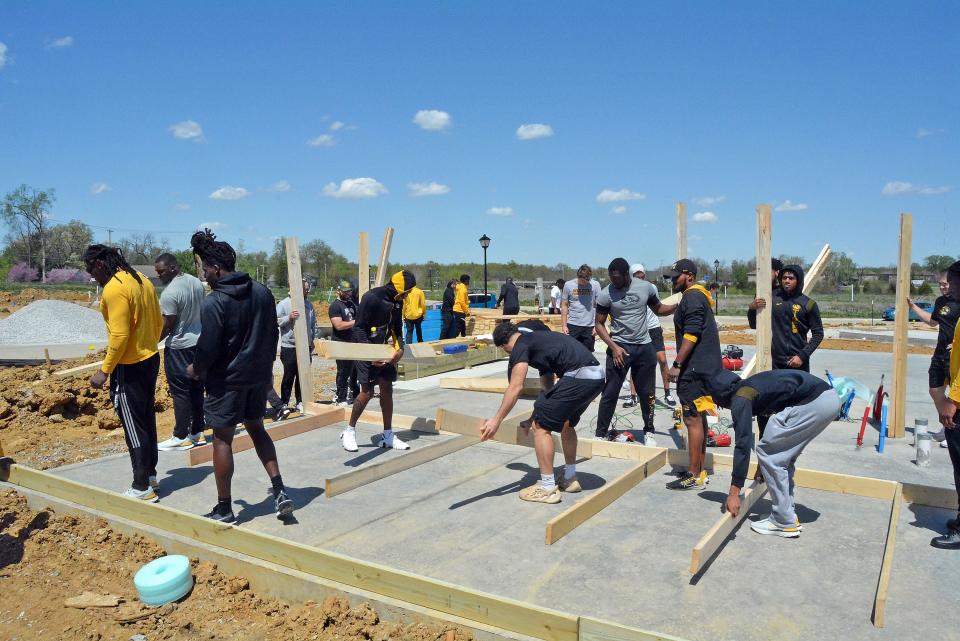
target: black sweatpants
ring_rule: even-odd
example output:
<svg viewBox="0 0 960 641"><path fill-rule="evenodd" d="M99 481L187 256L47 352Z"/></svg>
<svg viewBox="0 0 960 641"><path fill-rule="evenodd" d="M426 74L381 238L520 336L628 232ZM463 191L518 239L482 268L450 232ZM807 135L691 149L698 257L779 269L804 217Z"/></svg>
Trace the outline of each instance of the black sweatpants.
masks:
<svg viewBox="0 0 960 641"><path fill-rule="evenodd" d="M149 358L134 364L119 364L110 375L110 397L124 430L126 443L130 454L133 472L132 488L143 491L149 487L149 476L155 476L158 457L155 406L155 394L160 362L159 353Z"/></svg>
<svg viewBox="0 0 960 641"><path fill-rule="evenodd" d="M187 367L193 363L196 351L195 347L180 349L166 348L163 358L164 369L172 399L175 419L174 434L176 438L183 439L203 432L204 428L203 404L204 398L202 382L189 377L186 372Z"/></svg>
<svg viewBox="0 0 960 641"><path fill-rule="evenodd" d="M636 389L643 418L644 431L654 432L655 378L657 367L656 354L651 343L643 344L618 344L626 353L623 367L617 367L609 347L606 353L606 381L598 408L597 433L602 434L608 430L622 389L622 385L629 371Z"/></svg>
<svg viewBox="0 0 960 641"><path fill-rule="evenodd" d="M948 446L948 452L953 467L955 487L958 495L958 518L960 518L960 409L954 414L954 423L958 425L951 429L945 429L945 439Z"/></svg>
<svg viewBox="0 0 960 641"><path fill-rule="evenodd" d="M454 334L449 338L466 337L466 314L455 312L453 312L454 324L454 328L451 330Z"/></svg>
<svg viewBox="0 0 960 641"><path fill-rule="evenodd" d="M569 324L567 326L570 337L574 338L588 349L592 353L594 352L595 346L594 326L580 326Z"/></svg>
<svg viewBox="0 0 960 641"><path fill-rule="evenodd" d="M292 391L295 383L295 396L297 403L302 402L302 395L298 370L296 352L295 347L281 347L280 354L280 359L283 366L283 374L281 382L280 396L283 404L289 404ZM308 399L312 402L314 399Z"/></svg>
<svg viewBox="0 0 960 641"><path fill-rule="evenodd" d="M404 319L405 329L405 340L406 344L413 344L413 334L415 329L417 342L423 342L422 331L423 316L421 318L413 320Z"/></svg>
<svg viewBox="0 0 960 641"><path fill-rule="evenodd" d="M452 312L445 311L441 311L441 330L440 339L447 339L455 337L455 324Z"/></svg>
<svg viewBox="0 0 960 641"><path fill-rule="evenodd" d="M345 402L348 396L356 397L360 390L358 382L355 361L347 360L337 360L336 389L336 402Z"/></svg>

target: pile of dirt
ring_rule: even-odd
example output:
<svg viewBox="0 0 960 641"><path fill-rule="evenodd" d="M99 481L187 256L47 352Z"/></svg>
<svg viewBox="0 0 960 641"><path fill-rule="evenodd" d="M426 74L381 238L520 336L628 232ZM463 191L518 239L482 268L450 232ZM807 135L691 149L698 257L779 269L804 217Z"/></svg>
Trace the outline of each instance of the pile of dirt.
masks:
<svg viewBox="0 0 960 641"><path fill-rule="evenodd" d="M313 301L312 304L314 308L316 319L318 324L330 324L329 315L329 310L330 304L326 301Z"/></svg>
<svg viewBox="0 0 960 641"><path fill-rule="evenodd" d="M366 602L353 607L345 600L331 597L319 604L309 601L300 607L254 594L245 578L227 576L210 563L191 560L196 587L181 601L153 609L138 602L132 578L141 566L165 553L155 541L139 535L127 536L112 530L103 519L56 515L53 511L32 512L23 497L11 490L0 490L0 578L4 587L0 613L6 639L61 639L67 641L126 641L141 634L149 641L164 639L260 639L278 641L313 639L324 641L470 641L472 635L451 625L423 624L399 624L384 622ZM119 606L77 608L64 606L64 600L86 593L121 597Z"/></svg>
<svg viewBox="0 0 960 641"><path fill-rule="evenodd" d="M18 309L34 301L49 299L76 302L80 304L89 304L93 297L93 287L89 291L75 290L54 290L31 288L24 289L17 291L0 291L0 318L5 317Z"/></svg>

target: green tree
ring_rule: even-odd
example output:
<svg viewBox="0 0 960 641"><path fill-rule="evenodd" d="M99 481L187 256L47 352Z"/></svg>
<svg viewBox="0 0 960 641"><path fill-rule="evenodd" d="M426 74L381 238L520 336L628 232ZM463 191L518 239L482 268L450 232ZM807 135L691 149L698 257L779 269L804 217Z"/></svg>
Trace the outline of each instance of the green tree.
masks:
<svg viewBox="0 0 960 641"><path fill-rule="evenodd" d="M86 249L93 241L93 233L87 224L78 220L72 220L67 223L53 226L49 230L47 236L47 255L49 266L56 268L83 268L82 256Z"/></svg>
<svg viewBox="0 0 960 641"><path fill-rule="evenodd" d="M41 282L46 282L46 241L47 221L50 216L50 210L56 199L54 189L39 190L29 187L25 184L21 184L18 188L7 194L2 204L0 211L7 225L18 233L26 236L28 252L27 262L32 265L32 244L31 237L35 237L40 249Z"/></svg>
<svg viewBox="0 0 960 641"><path fill-rule="evenodd" d="M831 283L836 286L848 285L854 280L857 270L857 266L853 259L844 252L840 252L833 255L825 269L824 275L827 282Z"/></svg>
<svg viewBox="0 0 960 641"><path fill-rule="evenodd" d="M956 261L952 256L940 255L929 255L924 259L923 268L928 271L938 274L941 272L945 271Z"/></svg>
<svg viewBox="0 0 960 641"><path fill-rule="evenodd" d="M738 289L746 289L748 285L750 268L748 261L733 260L730 267L732 284Z"/></svg>

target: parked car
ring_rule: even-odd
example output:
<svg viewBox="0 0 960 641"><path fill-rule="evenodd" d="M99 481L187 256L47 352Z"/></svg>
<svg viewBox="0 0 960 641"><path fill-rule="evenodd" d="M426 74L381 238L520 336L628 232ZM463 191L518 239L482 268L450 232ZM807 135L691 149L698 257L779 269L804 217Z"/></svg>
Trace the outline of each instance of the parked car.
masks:
<svg viewBox="0 0 960 641"><path fill-rule="evenodd" d="M492 293L485 295L481 292L479 293L472 293L468 294L469 304L470 308L496 308L496 294Z"/></svg>
<svg viewBox="0 0 960 641"><path fill-rule="evenodd" d="M886 321L891 321L895 320L895 307L887 307L882 314L882 319ZM917 306L924 310L925 312L932 313L933 309L933 304L926 302L916 302ZM910 307L908 319L911 321L920 321L921 319L914 310Z"/></svg>

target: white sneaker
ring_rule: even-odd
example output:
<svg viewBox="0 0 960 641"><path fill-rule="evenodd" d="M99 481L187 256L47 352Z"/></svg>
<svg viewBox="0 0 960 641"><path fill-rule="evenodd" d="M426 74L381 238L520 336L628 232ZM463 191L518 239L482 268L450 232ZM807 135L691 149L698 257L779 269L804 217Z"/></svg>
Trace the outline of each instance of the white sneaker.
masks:
<svg viewBox="0 0 960 641"><path fill-rule="evenodd" d="M644 432L644 440L643 445L650 447L658 447L656 440L652 432Z"/></svg>
<svg viewBox="0 0 960 641"><path fill-rule="evenodd" d="M301 414L303 413L303 406L302 402L298 402L295 407L296 411Z"/></svg>
<svg viewBox="0 0 960 641"><path fill-rule="evenodd" d="M946 441L945 440L940 442L939 447L944 448L948 448L948 445Z"/></svg>
<svg viewBox="0 0 960 641"><path fill-rule="evenodd" d="M159 482L157 478L157 476L150 476L148 480L149 482L150 487L155 490L159 489Z"/></svg>
<svg viewBox="0 0 960 641"><path fill-rule="evenodd" d="M410 449L410 446L400 439L395 434L391 434L389 438L384 436L376 437L376 436L371 439L378 447L386 449L405 450Z"/></svg>
<svg viewBox="0 0 960 641"><path fill-rule="evenodd" d="M930 434L932 439L942 444L945 442L945 430L946 429L942 428L938 431Z"/></svg>
<svg viewBox="0 0 960 641"><path fill-rule="evenodd" d="M338 407L348 407L349 403L346 401L339 401L334 404Z"/></svg>
<svg viewBox="0 0 960 641"><path fill-rule="evenodd" d="M203 432L196 434L191 434L188 438L193 442L194 446L201 446L206 444L206 440L205 436Z"/></svg>
<svg viewBox="0 0 960 641"><path fill-rule="evenodd" d="M189 438L180 439L172 435L170 438L162 442L157 445L158 450L163 451L171 451L188 450L194 447L197 444Z"/></svg>
<svg viewBox="0 0 960 641"><path fill-rule="evenodd" d="M344 449L349 452L357 452L358 448L355 430L348 430L344 429L340 436Z"/></svg>
<svg viewBox="0 0 960 641"><path fill-rule="evenodd" d="M158 502L159 498L151 486L144 490L138 490L131 487L126 490L122 495L130 498L137 499L152 503Z"/></svg>
<svg viewBox="0 0 960 641"><path fill-rule="evenodd" d="M798 526L785 528L775 524L769 517L764 519L757 521L751 523L751 530L763 535L772 535L787 538L797 538L800 534L800 530Z"/></svg>

